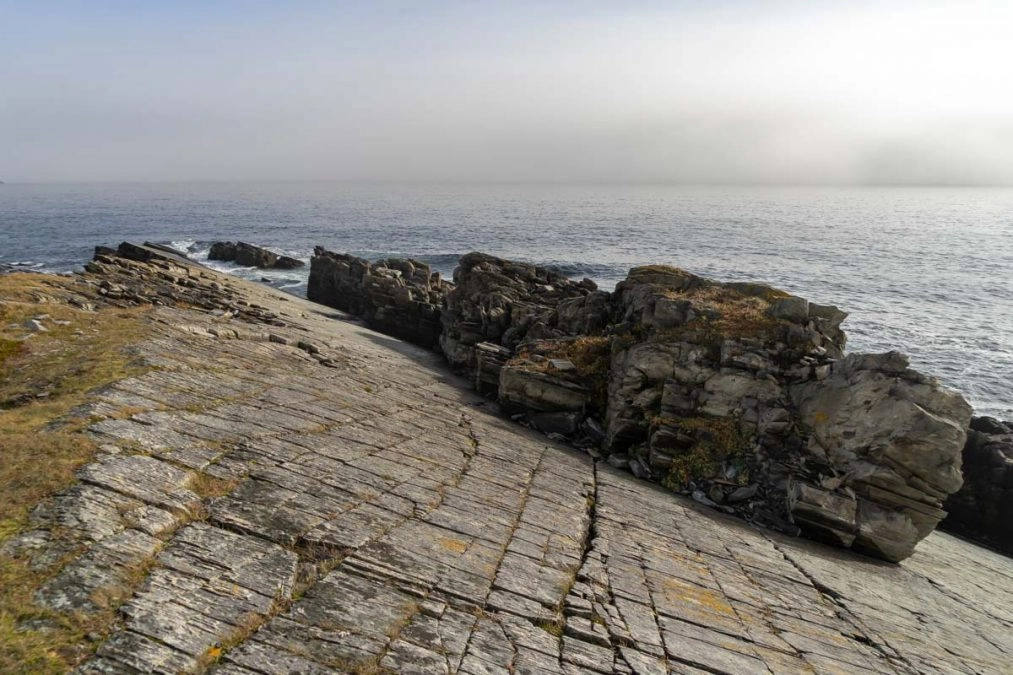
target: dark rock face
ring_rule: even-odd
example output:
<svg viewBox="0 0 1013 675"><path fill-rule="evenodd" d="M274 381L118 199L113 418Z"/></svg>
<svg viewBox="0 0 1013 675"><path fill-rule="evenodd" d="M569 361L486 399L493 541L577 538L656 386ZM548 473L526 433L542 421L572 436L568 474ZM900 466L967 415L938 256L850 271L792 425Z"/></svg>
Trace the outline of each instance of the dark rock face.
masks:
<svg viewBox="0 0 1013 675"><path fill-rule="evenodd" d="M245 266L252 266L264 269L292 269L304 266L302 261L285 256L281 256L263 248L242 242L217 242L212 245L209 255L209 259L230 262L234 262L238 265Z"/></svg>
<svg viewBox="0 0 1013 675"><path fill-rule="evenodd" d="M553 338L591 334L604 328L608 315L608 293L599 292L591 280L575 282L552 270L531 265L504 260L480 253L471 253L462 257L454 275L454 288L446 295L446 306L442 316L443 331L440 340L442 350L452 367L460 371L474 373L478 367L477 344L490 343L511 350L526 340Z"/></svg>
<svg viewBox="0 0 1013 675"><path fill-rule="evenodd" d="M441 305L450 286L426 265L418 261L391 259L373 263L357 257L333 253L317 246L312 257L307 295L308 299L363 317L369 326L381 332L430 348L437 346L441 329L440 318Z"/></svg>
<svg viewBox="0 0 1013 675"><path fill-rule="evenodd" d="M993 546L1009 554L1013 554L1013 424L986 417L973 418L962 455L964 484L958 492L950 496L944 505L950 514L942 524L942 528Z"/></svg>

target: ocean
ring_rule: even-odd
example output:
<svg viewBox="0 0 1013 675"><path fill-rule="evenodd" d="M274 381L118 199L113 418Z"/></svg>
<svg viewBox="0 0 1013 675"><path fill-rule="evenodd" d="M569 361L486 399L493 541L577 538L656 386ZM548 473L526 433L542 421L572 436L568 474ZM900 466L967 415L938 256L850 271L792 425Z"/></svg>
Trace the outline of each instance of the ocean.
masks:
<svg viewBox="0 0 1013 675"><path fill-rule="evenodd" d="M847 311L848 351L905 351L916 367L964 393L978 413L1013 419L1013 188L817 188L584 185L467 185L322 183L87 184L0 184L0 263L39 271L66 272L82 268L97 244L114 245L124 240L166 243L205 263L211 242L239 239L308 261L314 245L369 258L412 256L449 276L459 256L473 250L554 267L575 278L589 277L608 290L634 265L668 263L715 279L764 281L819 303L834 304ZM273 272L208 263L229 273L264 281L294 294L305 294L307 271Z"/></svg>

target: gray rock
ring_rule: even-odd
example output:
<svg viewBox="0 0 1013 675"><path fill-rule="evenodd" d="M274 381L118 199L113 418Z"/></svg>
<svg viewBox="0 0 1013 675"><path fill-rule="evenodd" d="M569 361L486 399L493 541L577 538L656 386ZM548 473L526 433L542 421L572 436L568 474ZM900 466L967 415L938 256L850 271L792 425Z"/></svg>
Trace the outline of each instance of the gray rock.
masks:
<svg viewBox="0 0 1013 675"><path fill-rule="evenodd" d="M858 537L854 545L896 561L909 554L918 540L926 535L945 514L939 509L943 498L959 489L962 482L960 458L971 413L970 407L960 395L938 387L914 382L898 376L907 369L906 358L896 353L881 355L852 355L836 365L827 380L798 385L790 392L804 424L813 431L812 441L820 458L824 456L838 475L849 475L848 483L860 496Z"/></svg>
<svg viewBox="0 0 1013 675"><path fill-rule="evenodd" d="M582 412L587 405L589 393L580 385L546 373L529 370L522 366L512 366L508 364L502 368L500 375L499 396L500 403L508 410L519 409L543 412L558 412L563 411Z"/></svg>

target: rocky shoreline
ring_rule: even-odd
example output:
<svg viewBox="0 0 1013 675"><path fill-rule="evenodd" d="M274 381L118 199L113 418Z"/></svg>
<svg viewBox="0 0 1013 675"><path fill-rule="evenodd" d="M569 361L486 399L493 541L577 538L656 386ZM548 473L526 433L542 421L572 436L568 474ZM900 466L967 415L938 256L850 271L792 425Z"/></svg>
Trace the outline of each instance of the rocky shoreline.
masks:
<svg viewBox="0 0 1013 675"><path fill-rule="evenodd" d="M1013 459L1007 442L982 442L979 430L968 435L972 410L962 397L912 369L902 353L844 355L846 337L839 326L847 314L760 284L724 284L665 267L635 268L613 293L600 292L591 281L574 282L550 270L474 253L462 257L451 285L417 260L369 261L317 248L311 262L309 298L361 316L372 328L441 352L454 369L467 375L479 392L494 398L516 420L570 442L642 478L660 482L707 505L781 531L804 534L896 562L910 555L916 543L953 511L948 528L1009 550L1013 542L1000 514L1009 512L1006 476ZM969 468L988 464L991 474L975 469L961 488L961 454ZM981 499L992 505L982 516Z"/></svg>
<svg viewBox="0 0 1013 675"><path fill-rule="evenodd" d="M559 336L552 332L590 324L545 316L525 292L597 311L601 294L476 256L470 274L525 274L512 289L531 317L503 343L511 324L494 293L459 298L454 307L462 321L455 354L475 357L468 382L548 403L581 394L590 412L565 439L598 438L582 453L558 441L564 432L537 432L504 419L493 402L450 374L442 354L384 337L342 312L204 268L156 247L127 245L99 252L86 273L54 282L25 309L31 317L66 305L97 320L127 313L149 326L126 350L138 371L90 393L86 403L52 425L76 422L98 452L77 470L77 481L40 502L14 534L0 537L0 562L30 568L38 582L25 591L36 605L5 635L47 646L70 616L90 623L59 656L79 673L137 672L266 675L289 673L572 673L1001 672L1013 657L1013 561L940 532L930 534L898 565L748 524L612 466L617 455L649 460L656 428L645 428L644 454L608 452L608 408L617 389L597 376L606 335ZM669 342L635 338L609 350L607 374L628 372L629 351L669 349ZM527 424L569 424L565 409L520 409ZM712 409L724 399L705 387L697 404ZM644 376L633 399L649 401L654 380ZM833 382L843 358L820 380L813 374L802 383ZM525 387L503 386L502 374L516 371ZM688 311L715 299L690 293ZM499 343L466 343L499 332ZM540 393L545 381L557 388L553 400ZM859 362L840 373L870 373ZM586 421L605 415L600 430Z"/></svg>

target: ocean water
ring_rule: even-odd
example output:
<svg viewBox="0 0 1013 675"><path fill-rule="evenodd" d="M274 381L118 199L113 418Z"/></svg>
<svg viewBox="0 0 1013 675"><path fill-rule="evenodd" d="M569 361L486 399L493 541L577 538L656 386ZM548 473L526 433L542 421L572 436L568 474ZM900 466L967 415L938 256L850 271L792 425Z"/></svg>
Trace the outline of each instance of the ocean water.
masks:
<svg viewBox="0 0 1013 675"><path fill-rule="evenodd" d="M608 290L635 264L666 263L721 280L762 280L817 302L837 305L851 314L845 323L851 351L905 350L914 365L964 393L978 413L1013 418L1013 189L969 188L808 188L540 185L419 185L342 183L208 184L0 185L0 263L53 272L77 270L90 258L94 245L146 240L169 244L204 262L212 241L241 239L308 261L314 245L371 258L412 255L449 275L461 254L474 250L555 267L574 278L589 277ZM212 262L217 268L304 295L308 271L268 272Z"/></svg>

